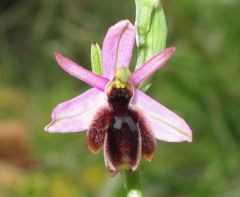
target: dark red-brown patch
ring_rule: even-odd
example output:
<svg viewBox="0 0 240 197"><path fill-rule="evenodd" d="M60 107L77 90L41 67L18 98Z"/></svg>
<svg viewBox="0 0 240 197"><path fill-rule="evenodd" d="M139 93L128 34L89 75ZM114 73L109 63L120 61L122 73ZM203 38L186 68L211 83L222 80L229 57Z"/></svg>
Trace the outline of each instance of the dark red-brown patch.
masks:
<svg viewBox="0 0 240 197"><path fill-rule="evenodd" d="M132 94L131 90L130 90L126 88L112 88L110 92L108 94L108 103L111 109L114 114L114 115L119 116L123 116L128 114L129 105L130 99L131 101Z"/></svg>
<svg viewBox="0 0 240 197"><path fill-rule="evenodd" d="M108 102L112 112L113 118L110 126L107 133L106 150L107 159L112 166L117 170L122 169L120 168L134 169L138 164L141 152L141 142L140 138L141 136L138 129L136 120L132 115L131 109L129 107L129 103L132 97L132 93L130 89L126 88L112 88L108 95Z"/></svg>
<svg viewBox="0 0 240 197"><path fill-rule="evenodd" d="M88 147L91 152L95 154L99 152L103 145L106 133L109 127L112 120L112 114L110 110L111 109L105 108L100 109L95 116L89 129L87 132L87 141Z"/></svg>
<svg viewBox="0 0 240 197"><path fill-rule="evenodd" d="M155 150L156 146L156 140L153 135L151 130L148 127L145 121L144 116L141 112L137 112L138 114L138 127L141 134L142 142L142 154L146 160L151 161L154 155Z"/></svg>
<svg viewBox="0 0 240 197"><path fill-rule="evenodd" d="M140 149L141 144L140 135L139 131L137 127L137 122L130 116L130 112L129 110L129 114L122 117L116 116L115 115L113 121L108 130L107 137L106 146L108 158L111 163L117 170L123 168L131 169L134 168L138 164L140 156L139 154L141 153L139 149Z"/></svg>
<svg viewBox="0 0 240 197"><path fill-rule="evenodd" d="M91 126L87 134L87 141L89 149L94 153L97 153L104 144L104 151L106 163L110 175L115 175L121 168L127 169L131 171L136 169L139 163L141 155L146 159L150 161L152 159L155 149L156 144L155 140L144 119L144 114L128 106L132 96L131 90L124 88L113 88L107 93L108 99L109 108L104 108L99 111L95 117Z"/></svg>

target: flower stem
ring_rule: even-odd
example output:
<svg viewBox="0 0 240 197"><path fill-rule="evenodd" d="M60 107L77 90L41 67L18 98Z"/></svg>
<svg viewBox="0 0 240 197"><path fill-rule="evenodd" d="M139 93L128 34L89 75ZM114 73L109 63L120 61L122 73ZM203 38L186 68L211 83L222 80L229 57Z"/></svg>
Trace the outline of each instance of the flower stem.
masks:
<svg viewBox="0 0 240 197"><path fill-rule="evenodd" d="M135 0L136 8L136 18L135 22L137 29L137 38L136 43L138 47L138 53L136 65L135 69L139 68L147 61L165 48L166 44L167 34L167 26L164 11L160 0ZM140 84L139 87L142 91L146 91L152 86L153 76Z"/></svg>
<svg viewBox="0 0 240 197"><path fill-rule="evenodd" d="M121 174L123 178L124 183L124 187L126 191L126 196L129 197L142 197L142 193L140 187L140 175L139 170L137 170L133 172L126 171L122 171Z"/></svg>

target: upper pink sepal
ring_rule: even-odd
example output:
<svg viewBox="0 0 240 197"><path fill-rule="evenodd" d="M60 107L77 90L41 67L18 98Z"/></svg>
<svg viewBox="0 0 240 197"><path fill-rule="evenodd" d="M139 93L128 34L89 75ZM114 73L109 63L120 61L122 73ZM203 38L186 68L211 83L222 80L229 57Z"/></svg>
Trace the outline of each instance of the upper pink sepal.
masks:
<svg viewBox="0 0 240 197"><path fill-rule="evenodd" d="M73 76L85 82L93 87L98 88L96 89L103 90L104 92L105 87L109 80L105 78L95 74L88 70L77 64L71 60L63 56L59 53L55 53L55 56L58 63L61 68L68 73Z"/></svg>
<svg viewBox="0 0 240 197"><path fill-rule="evenodd" d="M103 43L102 52L103 72L103 76L109 79L110 80L112 80L115 75L116 68L121 67L129 67L135 42L136 30L135 26L132 25L130 21L126 20L123 20L114 25L115 26L110 27L107 33Z"/></svg>
<svg viewBox="0 0 240 197"><path fill-rule="evenodd" d="M45 127L45 131L53 133L56 132L77 132L84 131L88 129L93 118L99 108L105 105L106 105L106 101L105 97L104 92L101 91L95 88L93 88L88 90L82 94L72 99L60 104L55 108L54 109L51 115L52 120L50 124Z"/></svg>
<svg viewBox="0 0 240 197"><path fill-rule="evenodd" d="M186 122L179 116L148 96L140 90L136 89L135 92L135 96L133 102L134 107L138 108L143 114L146 119L146 122L156 138L160 140L171 142L177 142L186 141L191 142L192 140L192 132L190 128Z"/></svg>
<svg viewBox="0 0 240 197"><path fill-rule="evenodd" d="M132 73L130 80L133 85L136 86L143 81L148 78L152 75L168 61L174 53L175 49L173 46L172 48L168 48L161 52L156 55L149 60L142 66L138 69Z"/></svg>

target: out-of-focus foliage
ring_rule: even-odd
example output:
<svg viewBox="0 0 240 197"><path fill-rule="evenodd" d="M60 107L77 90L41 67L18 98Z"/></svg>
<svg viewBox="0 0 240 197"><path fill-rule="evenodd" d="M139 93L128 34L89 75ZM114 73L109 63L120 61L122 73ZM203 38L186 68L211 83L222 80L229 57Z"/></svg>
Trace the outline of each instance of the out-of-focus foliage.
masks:
<svg viewBox="0 0 240 197"><path fill-rule="evenodd" d="M49 121L52 108L58 103L78 95L88 88L85 84L69 76L58 67L53 57L55 50L60 52L90 69L90 43L95 40L101 43L108 27L119 20L127 18L134 22L134 0L111 1L103 0L78 0L74 1L60 0L44 0L40 1L24 0L1 0L0 7L0 196L107 196L122 196L122 185L120 177L108 178L105 168L102 154L95 156L88 151L85 141L85 134L48 134L43 131L43 127ZM167 46L176 46L177 50L174 58L157 75L149 93L158 100L187 119L194 132L194 140L192 144L187 143L173 144L158 141L156 154L151 164L143 160L141 165L143 196L240 196L240 120L240 82L239 78L240 68L240 44L239 2L235 0L169 1L162 1L168 25L168 39Z"/></svg>

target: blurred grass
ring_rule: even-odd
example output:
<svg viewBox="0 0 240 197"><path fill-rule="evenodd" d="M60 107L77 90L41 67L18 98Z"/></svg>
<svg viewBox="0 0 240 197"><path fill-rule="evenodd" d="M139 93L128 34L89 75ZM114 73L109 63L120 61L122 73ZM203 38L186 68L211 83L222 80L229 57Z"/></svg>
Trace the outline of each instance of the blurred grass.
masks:
<svg viewBox="0 0 240 197"><path fill-rule="evenodd" d="M23 126L25 134L19 137L28 141L27 149L35 163L32 167L25 167L12 160L2 156L0 151L0 174L0 196L122 196L122 186L120 177L108 178L104 165L102 153L97 156L89 154L85 142L85 134L48 134L43 131L43 127L49 121L52 108L57 104L75 96L86 90L88 86L63 72L57 65L53 57L54 51L60 51L69 57L90 69L90 43L95 40L101 43L108 27L119 20L128 18L134 23L134 1L98 0L58 1L2 0L0 6L0 132L11 133L19 129L12 124L3 131L6 122L18 120ZM159 72L155 78L154 84L149 93L156 99L181 115L188 121L194 132L194 139L193 143L172 144L158 141L155 157L151 164L142 161L141 165L144 196L240 196L240 170L240 146L240 82L239 78L240 24L237 20L240 16L238 1L217 0L209 1L170 1L164 0L163 5L165 9L169 29L168 40L168 46L176 46L177 50L173 59ZM8 148L19 152L18 148L9 143ZM29 157L27 153L21 152L25 156Z"/></svg>

